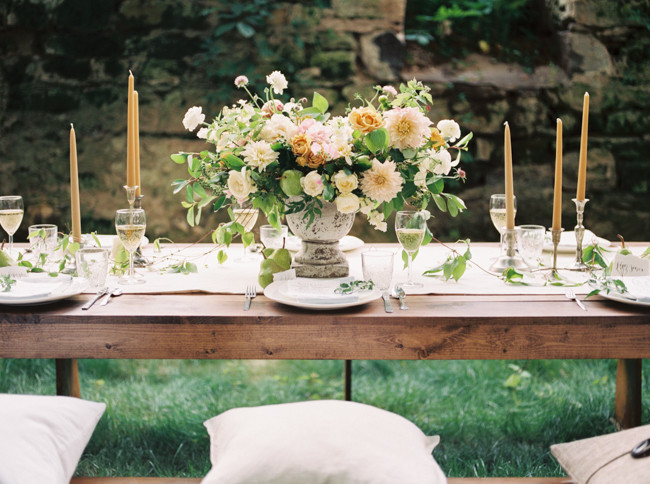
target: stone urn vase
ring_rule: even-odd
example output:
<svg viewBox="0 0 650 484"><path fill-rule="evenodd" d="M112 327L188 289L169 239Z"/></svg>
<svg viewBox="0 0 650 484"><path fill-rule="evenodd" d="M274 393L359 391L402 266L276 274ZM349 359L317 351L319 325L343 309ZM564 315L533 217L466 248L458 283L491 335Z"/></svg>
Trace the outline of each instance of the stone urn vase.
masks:
<svg viewBox="0 0 650 484"><path fill-rule="evenodd" d="M309 217L303 219L305 212L299 212L286 215L286 221L292 233L302 240L302 248L294 257L292 265L298 277L323 278L345 277L349 275L349 263L339 247L339 240L349 232L353 225L355 214L343 214L337 210L336 204L324 201L320 216L316 216L311 224L309 224Z"/></svg>

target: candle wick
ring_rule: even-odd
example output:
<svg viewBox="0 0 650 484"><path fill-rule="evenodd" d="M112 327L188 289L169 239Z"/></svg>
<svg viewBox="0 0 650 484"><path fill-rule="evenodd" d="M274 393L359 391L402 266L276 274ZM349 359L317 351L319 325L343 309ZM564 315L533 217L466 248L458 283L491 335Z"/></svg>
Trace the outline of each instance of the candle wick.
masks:
<svg viewBox="0 0 650 484"><path fill-rule="evenodd" d="M504 124L504 126L508 126L508 121L505 121Z"/></svg>
<svg viewBox="0 0 650 484"><path fill-rule="evenodd" d="M71 129L74 129L73 123L71 123Z"/></svg>
<svg viewBox="0 0 650 484"><path fill-rule="evenodd" d="M133 74L131 70L129 68L129 73L132 77L133 75Z"/></svg>

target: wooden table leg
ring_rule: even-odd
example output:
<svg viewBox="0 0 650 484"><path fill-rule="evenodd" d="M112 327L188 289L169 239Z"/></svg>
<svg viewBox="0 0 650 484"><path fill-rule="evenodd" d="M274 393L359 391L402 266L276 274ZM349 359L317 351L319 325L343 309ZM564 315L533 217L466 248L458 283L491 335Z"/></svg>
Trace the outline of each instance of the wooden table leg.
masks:
<svg viewBox="0 0 650 484"><path fill-rule="evenodd" d="M347 401L351 401L352 397L352 360L345 360L344 364L344 399Z"/></svg>
<svg viewBox="0 0 650 484"><path fill-rule="evenodd" d="M641 395L642 379L642 359L619 359L617 366L615 408L615 417L619 426L624 429L635 427L641 425L642 403Z"/></svg>
<svg viewBox="0 0 650 484"><path fill-rule="evenodd" d="M55 359L56 371L56 391L57 395L70 396L79 398L81 397L79 380L78 363L77 359Z"/></svg>

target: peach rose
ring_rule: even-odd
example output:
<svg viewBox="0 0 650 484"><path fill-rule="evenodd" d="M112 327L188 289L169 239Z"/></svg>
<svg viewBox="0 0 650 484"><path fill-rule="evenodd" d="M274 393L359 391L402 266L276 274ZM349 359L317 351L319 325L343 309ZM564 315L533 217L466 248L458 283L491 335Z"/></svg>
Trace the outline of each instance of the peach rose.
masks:
<svg viewBox="0 0 650 484"><path fill-rule="evenodd" d="M300 134L293 137L290 141L291 146L294 154L299 157L305 157L310 151L311 144L311 140L309 136L305 134Z"/></svg>
<svg viewBox="0 0 650 484"><path fill-rule="evenodd" d="M377 111L371 107L364 107L360 108L356 108L351 111L348 116L350 122L353 128L358 130L365 134L367 134L383 126L384 122L381 115Z"/></svg>

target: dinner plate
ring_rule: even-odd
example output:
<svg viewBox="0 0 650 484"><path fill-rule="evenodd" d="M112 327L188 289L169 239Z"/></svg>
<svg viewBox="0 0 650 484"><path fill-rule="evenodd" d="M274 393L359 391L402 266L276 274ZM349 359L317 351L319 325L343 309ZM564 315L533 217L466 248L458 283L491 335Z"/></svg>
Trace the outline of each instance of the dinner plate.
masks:
<svg viewBox="0 0 650 484"><path fill-rule="evenodd" d="M0 292L0 304L7 305L28 305L43 304L68 298L80 294L86 290L88 286L88 282L86 279L77 277L74 278L68 275L60 275L54 278L44 274L29 274L26 276L18 278L11 292Z"/></svg>
<svg viewBox="0 0 650 484"><path fill-rule="evenodd" d="M308 309L331 310L352 307L369 303L381 297L381 291L377 290L356 292L351 295L338 295L334 294L330 297L324 298L321 293L315 291L303 296L299 298L291 291L290 284L294 284L298 281L304 281L300 278L292 281L276 281L267 286L264 291L264 295L270 299L280 303L296 307ZM308 284L315 280L307 280L304 284Z"/></svg>
<svg viewBox="0 0 650 484"><path fill-rule="evenodd" d="M566 231L562 232L560 241L558 245L558 253L575 253L577 245L574 231ZM596 240L601 247L608 247L612 244L609 240L599 237L589 230L585 230L583 237L583 247L591 245L592 240ZM544 248L545 251L553 251L553 244L552 244L550 232L545 233Z"/></svg>
<svg viewBox="0 0 650 484"><path fill-rule="evenodd" d="M609 293L602 289L598 294L605 298L614 301L633 305L650 307L650 276L640 276L638 277L616 277L615 279L621 280L626 286L629 292L624 295L614 290L610 291Z"/></svg>
<svg viewBox="0 0 650 484"><path fill-rule="evenodd" d="M340 250L344 252L349 251L356 250L364 245L364 241L354 236L348 236L343 237L339 242L339 246ZM300 250L302 246L301 243L302 243L301 239L295 236L289 236L286 240L285 248L293 252L296 252Z"/></svg>

